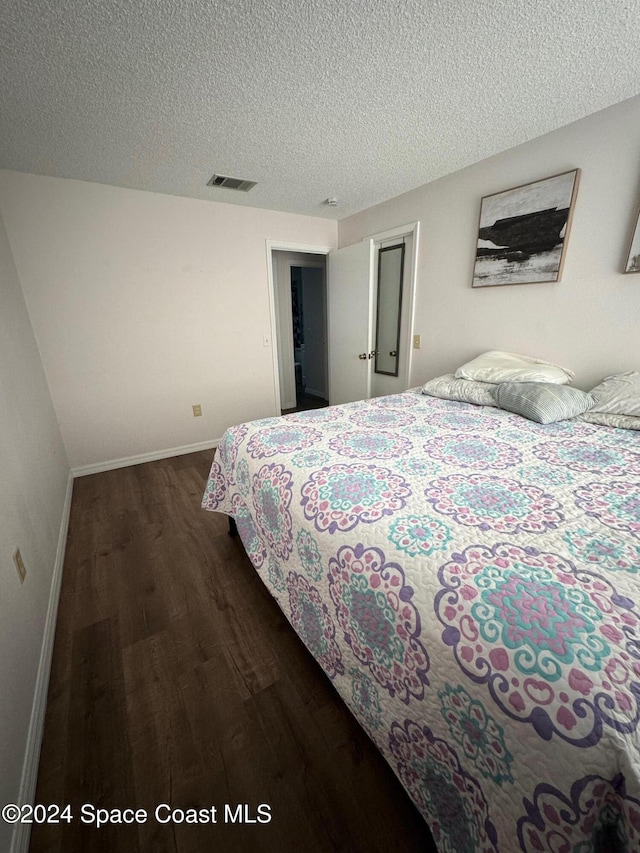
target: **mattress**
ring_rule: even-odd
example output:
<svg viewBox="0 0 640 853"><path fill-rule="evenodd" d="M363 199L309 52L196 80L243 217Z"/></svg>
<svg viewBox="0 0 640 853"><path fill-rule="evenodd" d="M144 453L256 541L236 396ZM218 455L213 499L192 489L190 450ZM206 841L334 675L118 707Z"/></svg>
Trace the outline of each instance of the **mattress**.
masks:
<svg viewBox="0 0 640 853"><path fill-rule="evenodd" d="M225 433L212 466L203 501L204 508L232 515L253 565L302 640L398 776L432 830L439 851L555 851L640 850L640 447L637 433L570 420L543 426L498 409L440 400L411 392L234 426Z"/></svg>

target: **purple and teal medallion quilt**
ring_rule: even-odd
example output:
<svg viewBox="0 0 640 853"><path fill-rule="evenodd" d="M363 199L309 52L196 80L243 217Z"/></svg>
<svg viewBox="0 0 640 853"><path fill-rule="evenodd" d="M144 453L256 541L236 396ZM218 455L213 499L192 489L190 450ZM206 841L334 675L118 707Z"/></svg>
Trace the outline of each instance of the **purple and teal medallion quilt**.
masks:
<svg viewBox="0 0 640 853"><path fill-rule="evenodd" d="M246 424L228 429L221 442L204 495L203 508L233 515L249 558L301 638L397 774L431 828L439 851L640 851L640 435L574 420L543 426L501 410L406 393Z"/></svg>

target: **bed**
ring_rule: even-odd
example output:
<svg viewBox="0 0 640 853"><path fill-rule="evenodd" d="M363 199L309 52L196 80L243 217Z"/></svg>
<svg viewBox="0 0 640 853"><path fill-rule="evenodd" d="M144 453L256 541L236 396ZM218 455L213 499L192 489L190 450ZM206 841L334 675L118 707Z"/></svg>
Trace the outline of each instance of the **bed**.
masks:
<svg viewBox="0 0 640 853"><path fill-rule="evenodd" d="M226 431L211 469L202 506L232 516L252 563L300 637L396 773L430 827L439 851L640 851L640 433L572 419L542 426L503 409L439 399L411 392L239 425Z"/></svg>

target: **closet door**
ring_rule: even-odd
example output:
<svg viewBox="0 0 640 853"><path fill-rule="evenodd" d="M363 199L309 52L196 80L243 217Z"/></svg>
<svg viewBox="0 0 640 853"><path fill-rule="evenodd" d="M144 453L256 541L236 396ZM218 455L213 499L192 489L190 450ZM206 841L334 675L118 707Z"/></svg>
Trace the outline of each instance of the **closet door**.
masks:
<svg viewBox="0 0 640 853"><path fill-rule="evenodd" d="M368 240L331 252L328 256L328 322L329 344L329 400L332 405L370 398L372 364L373 272L372 258L373 244Z"/></svg>

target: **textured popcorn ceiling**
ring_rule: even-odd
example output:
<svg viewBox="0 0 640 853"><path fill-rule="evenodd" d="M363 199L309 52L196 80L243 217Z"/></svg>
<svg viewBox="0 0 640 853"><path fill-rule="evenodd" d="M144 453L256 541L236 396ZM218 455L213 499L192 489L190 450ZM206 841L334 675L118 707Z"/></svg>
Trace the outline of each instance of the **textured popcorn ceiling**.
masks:
<svg viewBox="0 0 640 853"><path fill-rule="evenodd" d="M0 7L0 166L17 170L338 219L640 93L640 1L621 0L296 0L4 0ZM260 182L249 194L205 187L214 172ZM340 198L337 209L323 204L328 195Z"/></svg>

